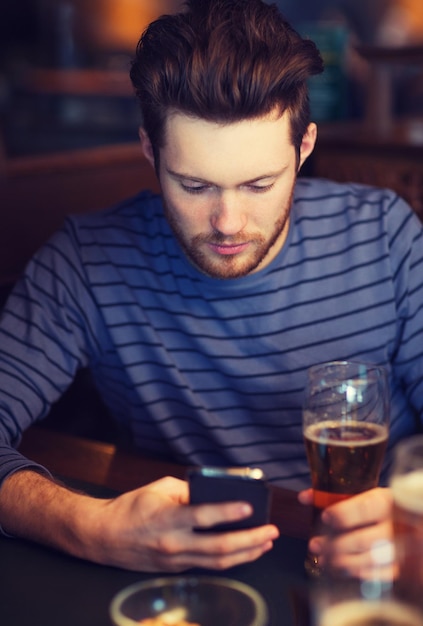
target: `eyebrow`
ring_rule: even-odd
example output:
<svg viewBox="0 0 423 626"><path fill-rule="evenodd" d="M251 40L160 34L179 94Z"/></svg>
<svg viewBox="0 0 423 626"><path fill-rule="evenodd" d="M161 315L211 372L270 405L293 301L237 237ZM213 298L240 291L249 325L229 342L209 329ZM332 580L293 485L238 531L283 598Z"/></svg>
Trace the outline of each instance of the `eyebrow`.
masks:
<svg viewBox="0 0 423 626"><path fill-rule="evenodd" d="M166 167L168 174L180 180L186 179L191 181L209 185L214 183L205 179L180 172L176 172ZM273 178L277 177L283 173L284 171L288 169L288 166L284 166L279 170L274 172L270 172L266 173L245 181L243 181L238 185L244 185L253 184L259 181L269 178Z"/></svg>

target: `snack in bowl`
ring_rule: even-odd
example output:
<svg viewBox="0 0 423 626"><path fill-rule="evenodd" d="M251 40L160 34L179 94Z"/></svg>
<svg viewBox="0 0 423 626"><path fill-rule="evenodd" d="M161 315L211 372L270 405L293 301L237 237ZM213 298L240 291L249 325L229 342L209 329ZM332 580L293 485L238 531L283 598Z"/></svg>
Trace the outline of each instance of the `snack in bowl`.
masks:
<svg viewBox="0 0 423 626"><path fill-rule="evenodd" d="M140 626L201 626L192 622L188 622L184 620L176 622L163 621L159 616L155 618L150 618L144 619L140 622Z"/></svg>
<svg viewBox="0 0 423 626"><path fill-rule="evenodd" d="M176 608L169 611L167 611L155 617L143 619L139 622L140 626L201 626L200 624L188 621L185 619L186 615L186 610L183 608Z"/></svg>

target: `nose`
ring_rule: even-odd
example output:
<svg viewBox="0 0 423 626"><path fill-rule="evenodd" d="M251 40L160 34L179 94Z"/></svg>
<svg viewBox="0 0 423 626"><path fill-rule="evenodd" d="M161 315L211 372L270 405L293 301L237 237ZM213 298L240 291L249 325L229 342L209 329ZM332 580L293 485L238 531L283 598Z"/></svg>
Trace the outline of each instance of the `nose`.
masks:
<svg viewBox="0 0 423 626"><path fill-rule="evenodd" d="M226 191L221 193L217 203L214 208L211 219L211 224L214 230L219 232L224 235L229 236L235 235L243 230L247 223L247 216L242 202L236 197L235 193Z"/></svg>

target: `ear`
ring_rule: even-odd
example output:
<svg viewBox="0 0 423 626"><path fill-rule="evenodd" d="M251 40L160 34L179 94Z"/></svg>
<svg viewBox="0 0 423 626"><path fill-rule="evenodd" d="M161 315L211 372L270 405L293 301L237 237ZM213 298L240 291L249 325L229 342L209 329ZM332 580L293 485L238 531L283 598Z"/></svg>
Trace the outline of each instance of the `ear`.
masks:
<svg viewBox="0 0 423 626"><path fill-rule="evenodd" d="M153 150L151 142L144 128L140 126L139 131L139 136L143 153L144 155L152 166L154 169L155 165Z"/></svg>
<svg viewBox="0 0 423 626"><path fill-rule="evenodd" d="M310 123L301 141L300 151L299 170L303 164L313 151L316 142L317 136L317 127L315 123Z"/></svg>

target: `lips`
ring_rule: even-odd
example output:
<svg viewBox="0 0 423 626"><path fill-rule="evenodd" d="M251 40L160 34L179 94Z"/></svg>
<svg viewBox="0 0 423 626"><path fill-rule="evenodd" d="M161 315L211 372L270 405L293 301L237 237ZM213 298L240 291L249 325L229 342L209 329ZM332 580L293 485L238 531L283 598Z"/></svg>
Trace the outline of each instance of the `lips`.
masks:
<svg viewBox="0 0 423 626"><path fill-rule="evenodd" d="M210 248L214 253L225 256L228 255L234 255L242 253L249 245L249 242L238 244L222 244L210 243L208 244Z"/></svg>

